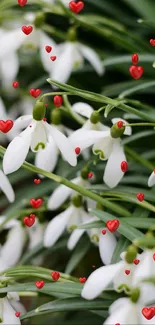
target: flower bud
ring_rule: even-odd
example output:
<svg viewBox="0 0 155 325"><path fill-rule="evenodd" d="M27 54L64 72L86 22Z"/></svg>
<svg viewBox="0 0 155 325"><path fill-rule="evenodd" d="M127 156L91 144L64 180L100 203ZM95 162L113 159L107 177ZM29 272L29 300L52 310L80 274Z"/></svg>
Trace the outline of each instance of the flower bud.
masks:
<svg viewBox="0 0 155 325"><path fill-rule="evenodd" d="M83 168L81 172L81 177L84 179L88 179L88 168Z"/></svg>
<svg viewBox="0 0 155 325"><path fill-rule="evenodd" d="M116 123L111 127L110 134L111 132L111 137L116 139L122 136L125 130L125 126L119 127L118 128L118 123Z"/></svg>
<svg viewBox="0 0 155 325"><path fill-rule="evenodd" d="M91 114L90 119L90 120L92 124L98 124L96 123L100 122L100 114L96 111L95 111Z"/></svg>
<svg viewBox="0 0 155 325"><path fill-rule="evenodd" d="M77 206L77 208L82 206L82 196L81 195L77 195L73 197L72 199L72 203L76 208Z"/></svg>
<svg viewBox="0 0 155 325"><path fill-rule="evenodd" d="M38 100L35 105L33 109L33 119L37 120L35 121L40 121L44 118L46 109L43 102Z"/></svg>
<svg viewBox="0 0 155 325"><path fill-rule="evenodd" d="M77 39L77 32L75 28L73 27L69 29L67 35L67 40L70 42L75 42Z"/></svg>
<svg viewBox="0 0 155 325"><path fill-rule="evenodd" d="M44 24L45 20L45 14L42 12L38 12L35 17L34 22L35 27L38 28L39 28Z"/></svg>
<svg viewBox="0 0 155 325"><path fill-rule="evenodd" d="M132 264L134 259L136 258L137 254L137 249L134 245L131 245L127 248L126 252L125 259L127 263Z"/></svg>
<svg viewBox="0 0 155 325"><path fill-rule="evenodd" d="M56 125L60 125L61 123L61 114L60 110L54 109L53 109L51 113L51 120L52 124Z"/></svg>
<svg viewBox="0 0 155 325"><path fill-rule="evenodd" d="M138 288L136 288L132 290L130 298L133 303L137 303L138 300L140 296L140 289Z"/></svg>

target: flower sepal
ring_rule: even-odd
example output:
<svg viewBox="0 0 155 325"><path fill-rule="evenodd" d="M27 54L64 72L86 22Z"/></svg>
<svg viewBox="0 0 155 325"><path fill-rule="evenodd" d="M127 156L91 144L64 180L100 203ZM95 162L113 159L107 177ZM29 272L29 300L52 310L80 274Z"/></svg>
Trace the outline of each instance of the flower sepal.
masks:
<svg viewBox="0 0 155 325"><path fill-rule="evenodd" d="M90 120L92 124L98 124L96 123L100 122L100 114L96 111L95 111L91 114L90 119Z"/></svg>
<svg viewBox="0 0 155 325"><path fill-rule="evenodd" d="M82 206L82 196L81 195L77 195L73 197L72 200L72 204L76 207L78 208Z"/></svg>
<svg viewBox="0 0 155 325"><path fill-rule="evenodd" d="M110 131L111 137L115 139L120 138L123 134L125 130L125 126L120 127L119 128L118 123L116 123L111 127Z"/></svg>
<svg viewBox="0 0 155 325"><path fill-rule="evenodd" d="M60 110L56 109L53 109L51 113L51 120L52 124L56 125L60 125L61 123L61 114Z"/></svg>
<svg viewBox="0 0 155 325"><path fill-rule="evenodd" d="M134 245L130 245L127 249L125 257L126 262L130 264L132 264L134 259L136 258L137 254L137 249Z"/></svg>
<svg viewBox="0 0 155 325"><path fill-rule="evenodd" d="M138 288L134 288L131 292L130 298L133 303L137 303L138 299L139 301L140 293L140 289Z"/></svg>
<svg viewBox="0 0 155 325"><path fill-rule="evenodd" d="M39 100L38 100L35 105L33 109L33 119L37 121L40 121L44 118L46 109L43 102Z"/></svg>

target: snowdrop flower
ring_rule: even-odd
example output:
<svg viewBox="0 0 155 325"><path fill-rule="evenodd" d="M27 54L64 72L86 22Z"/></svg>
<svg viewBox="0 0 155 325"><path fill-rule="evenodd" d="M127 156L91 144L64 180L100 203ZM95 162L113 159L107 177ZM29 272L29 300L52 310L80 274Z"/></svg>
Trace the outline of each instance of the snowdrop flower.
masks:
<svg viewBox="0 0 155 325"><path fill-rule="evenodd" d="M107 318L103 324L104 325L109 325L118 323L120 324L139 325L139 324L143 325L150 324L154 325L155 322L154 317L150 320L148 320L143 316L142 311L143 306L138 302L136 303L132 302L129 298L121 298L119 299L118 299L110 306L109 311L109 317ZM149 296L149 291L148 294Z"/></svg>
<svg viewBox="0 0 155 325"><path fill-rule="evenodd" d="M11 221L7 223L4 227L4 229L9 229L8 235L6 241L2 246L0 249L0 268L3 272L3 270L12 266L16 265L16 264L21 256L25 242L26 238L25 235L25 231L24 229L17 220L11 220ZM5 220L5 216L1 216L0 219L0 224Z"/></svg>
<svg viewBox="0 0 155 325"><path fill-rule="evenodd" d="M113 281L113 285L116 291L120 291L123 289L126 291L128 291L132 284L132 280L136 266L137 265L127 263L125 259L124 258L124 253L122 253L121 256L122 260L119 262L115 264L108 265L101 267L96 270L91 274L86 282L82 291L82 297L86 299L91 300L95 298L101 294L108 286ZM131 273L127 274L126 275L125 271L129 271Z"/></svg>
<svg viewBox="0 0 155 325"><path fill-rule="evenodd" d="M7 177L6 176L2 171L1 169L0 171L0 188L6 196L8 200L12 203L15 199L15 194L11 185Z"/></svg>
<svg viewBox="0 0 155 325"><path fill-rule="evenodd" d="M51 136L57 147L65 159L70 165L74 166L77 164L77 160L76 155L68 139L57 129L56 129L54 125L50 125L45 121L43 119L45 111L44 104L38 101L35 106L33 112L33 116L31 115L22 116L15 121L15 126L17 125L22 128L27 126L27 128L16 137L13 140L8 146L3 159L3 167L5 174L11 173L19 169L23 163L28 153L30 147L33 152L37 152L39 150L43 150L46 146Z"/></svg>
<svg viewBox="0 0 155 325"><path fill-rule="evenodd" d="M93 149L94 154L99 156L101 160L108 160L105 169L103 179L106 184L111 188L114 188L120 181L125 173L121 169L121 162L126 160L125 154L121 142L120 135L116 136L117 137L112 137L111 133L111 129L109 127L105 126L99 122L99 116L93 110L90 106L84 103L77 103L72 107L73 111L84 116L88 117L88 121L83 125L83 127L74 132L69 138L70 141L74 147L80 147L81 151L85 149L94 144ZM123 134L127 135L131 135L132 130L130 126L126 126ZM90 130L95 130L93 129L99 130L98 136L101 136L97 140L97 136L92 137ZM119 118L115 118L111 120L114 125L121 120L125 125L127 122Z"/></svg>
<svg viewBox="0 0 155 325"><path fill-rule="evenodd" d="M9 299L8 300L8 296L4 298L0 298L0 321L2 325L20 325L21 323L20 319L19 318L15 316L15 312L16 312L12 306Z"/></svg>
<svg viewBox="0 0 155 325"><path fill-rule="evenodd" d="M139 255L140 263L138 264L134 273L133 281L133 285L137 285L141 282L146 278L154 277L155 275L155 260L154 262L155 254L154 256L155 250L153 249L145 249L142 254Z"/></svg>

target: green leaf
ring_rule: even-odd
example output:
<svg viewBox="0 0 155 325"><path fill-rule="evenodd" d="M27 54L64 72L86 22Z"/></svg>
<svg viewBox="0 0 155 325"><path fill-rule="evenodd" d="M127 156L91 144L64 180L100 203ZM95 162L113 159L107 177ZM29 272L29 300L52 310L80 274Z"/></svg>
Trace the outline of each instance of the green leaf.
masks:
<svg viewBox="0 0 155 325"><path fill-rule="evenodd" d="M154 16L155 6L154 1L147 0L149 1L143 0L123 0L124 2L129 4L129 6L133 8L140 16L141 19L141 15L142 16L147 19L150 20L154 21Z"/></svg>
<svg viewBox="0 0 155 325"><path fill-rule="evenodd" d="M87 253L89 250L91 246L91 244L87 236L84 237L83 236L76 246L71 257L68 262L65 271L65 273L69 274L73 273L72 272L80 262Z"/></svg>
<svg viewBox="0 0 155 325"><path fill-rule="evenodd" d="M142 84L138 85L135 86L122 92L121 94L120 92L119 98L122 99L129 96L130 95L134 93L147 88L154 87L155 85L155 81L150 81L152 82L143 82Z"/></svg>
<svg viewBox="0 0 155 325"><path fill-rule="evenodd" d="M130 224L126 223L125 218L123 220L119 218L116 219L120 221L120 224L117 230L117 231L131 242L137 238L142 237L143 237L143 233L129 225ZM106 212L94 209L92 211L91 209L91 214L98 217L101 220L105 223L109 220L112 220L117 218L113 215Z"/></svg>
<svg viewBox="0 0 155 325"><path fill-rule="evenodd" d="M127 144L135 141L140 139L144 137L144 138L148 136L155 135L155 130L145 130L147 131L142 131L132 135L130 137L126 138L125 137L122 141L122 145L126 145Z"/></svg>
<svg viewBox="0 0 155 325"><path fill-rule="evenodd" d="M119 239L118 240L117 244L113 253L112 259L111 260L111 264L114 264L120 261L120 254L125 251L126 251L126 250L130 243L130 241L122 235L121 235Z"/></svg>

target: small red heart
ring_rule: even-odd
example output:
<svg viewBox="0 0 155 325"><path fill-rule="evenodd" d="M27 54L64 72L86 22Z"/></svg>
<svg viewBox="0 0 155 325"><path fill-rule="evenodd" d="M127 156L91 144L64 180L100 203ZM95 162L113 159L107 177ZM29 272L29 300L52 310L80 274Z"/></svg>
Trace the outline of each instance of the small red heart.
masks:
<svg viewBox="0 0 155 325"><path fill-rule="evenodd" d="M12 120L8 120L4 121L5 120L0 120L0 131L4 133L5 133L9 132L12 128L14 123L13 122Z"/></svg>
<svg viewBox="0 0 155 325"><path fill-rule="evenodd" d="M106 229L103 229L102 232L103 235L107 234L106 233Z"/></svg>
<svg viewBox="0 0 155 325"><path fill-rule="evenodd" d="M125 173L128 169L128 163L126 161L122 161L121 164L121 168L122 172L124 172Z"/></svg>
<svg viewBox="0 0 155 325"><path fill-rule="evenodd" d="M20 317L20 312L15 312L15 316L17 317Z"/></svg>
<svg viewBox="0 0 155 325"><path fill-rule="evenodd" d="M33 31L33 27L31 26L22 26L22 30L24 34L28 35Z"/></svg>
<svg viewBox="0 0 155 325"><path fill-rule="evenodd" d="M36 98L41 94L41 90L39 89L35 89L31 88L30 91L29 91L32 97Z"/></svg>
<svg viewBox="0 0 155 325"><path fill-rule="evenodd" d="M49 58L53 61L57 60L56 59L56 56L52 56Z"/></svg>
<svg viewBox="0 0 155 325"><path fill-rule="evenodd" d="M140 79L144 72L144 70L142 66L130 66L129 71L132 77L137 80Z"/></svg>
<svg viewBox="0 0 155 325"><path fill-rule="evenodd" d="M81 276L79 279L80 283L85 283L86 282L86 278L84 277L82 278Z"/></svg>
<svg viewBox="0 0 155 325"><path fill-rule="evenodd" d="M125 272L128 276L130 274L130 270L125 270Z"/></svg>
<svg viewBox="0 0 155 325"><path fill-rule="evenodd" d="M14 81L12 84L12 85L14 88L18 88L19 86L19 82L18 81Z"/></svg>
<svg viewBox="0 0 155 325"><path fill-rule="evenodd" d="M137 198L141 203L144 199L144 194L142 193L138 193L137 196Z"/></svg>
<svg viewBox="0 0 155 325"><path fill-rule="evenodd" d="M18 4L22 7L26 5L27 4L27 0L18 0Z"/></svg>
<svg viewBox="0 0 155 325"><path fill-rule="evenodd" d="M55 271L51 273L51 276L54 281L58 281L58 280L60 277L60 273Z"/></svg>
<svg viewBox="0 0 155 325"><path fill-rule="evenodd" d="M92 178L93 177L93 173L91 172L88 173L88 178Z"/></svg>
<svg viewBox="0 0 155 325"><path fill-rule="evenodd" d="M153 307L148 308L144 307L142 310L142 313L145 318L149 320L153 318L155 315L155 308Z"/></svg>
<svg viewBox="0 0 155 325"><path fill-rule="evenodd" d="M153 259L155 262L155 252L153 255Z"/></svg>
<svg viewBox="0 0 155 325"><path fill-rule="evenodd" d="M40 199L36 199L32 198L31 200L30 198L30 203L32 206L32 207L37 209L38 208L42 205L43 201L43 200L39 198Z"/></svg>
<svg viewBox="0 0 155 325"><path fill-rule="evenodd" d="M41 180L39 179L34 179L34 183L36 184L40 184Z"/></svg>
<svg viewBox="0 0 155 325"><path fill-rule="evenodd" d="M46 47L45 45L45 49L47 53L50 53L52 51L52 47L47 45Z"/></svg>
<svg viewBox="0 0 155 325"><path fill-rule="evenodd" d="M155 44L155 39L150 39L150 43L154 48Z"/></svg>
<svg viewBox="0 0 155 325"><path fill-rule="evenodd" d="M106 225L109 231L111 232L115 232L118 228L120 224L119 220L115 219L114 220L110 220L106 222Z"/></svg>
<svg viewBox="0 0 155 325"><path fill-rule="evenodd" d="M39 289L40 289L44 286L45 282L42 280L40 281L35 282L36 287Z"/></svg>
<svg viewBox="0 0 155 325"><path fill-rule="evenodd" d="M82 1L80 1L76 3L73 1L72 0L69 4L69 8L75 13L77 14L78 12L79 14L80 10L81 12L84 7L84 2Z"/></svg>
<svg viewBox="0 0 155 325"><path fill-rule="evenodd" d="M136 65L138 63L139 59L138 54L133 54L132 57L132 63Z"/></svg>
<svg viewBox="0 0 155 325"><path fill-rule="evenodd" d="M29 227L31 227L35 222L35 215L31 214L30 217L26 216L25 216L23 220L25 225Z"/></svg>
<svg viewBox="0 0 155 325"><path fill-rule="evenodd" d="M75 153L78 155L79 155L81 151L80 147L76 147L75 149Z"/></svg>
<svg viewBox="0 0 155 325"><path fill-rule="evenodd" d="M134 259L133 262L135 265L138 265L140 261L139 259Z"/></svg>

